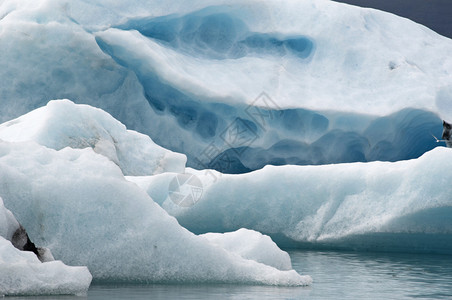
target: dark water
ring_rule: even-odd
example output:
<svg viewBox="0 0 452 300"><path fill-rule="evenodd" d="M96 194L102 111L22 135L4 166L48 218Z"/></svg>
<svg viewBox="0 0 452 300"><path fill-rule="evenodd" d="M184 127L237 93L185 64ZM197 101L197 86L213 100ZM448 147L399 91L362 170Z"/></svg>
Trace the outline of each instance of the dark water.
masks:
<svg viewBox="0 0 452 300"><path fill-rule="evenodd" d="M452 299L452 256L430 255L382 254L327 252L292 252L291 255L295 269L301 269L312 276L315 281L310 290L304 298L309 299Z"/></svg>
<svg viewBox="0 0 452 300"><path fill-rule="evenodd" d="M58 297L13 297L9 299L49 299L68 300L95 299L103 300L126 299L335 299L452 299L452 256L434 255L394 254L378 253L374 254L349 252L291 251L291 255L293 266L300 274L310 274L315 282L309 287L279 287L232 285L132 285L127 286L92 285L87 296L83 297L62 296Z"/></svg>

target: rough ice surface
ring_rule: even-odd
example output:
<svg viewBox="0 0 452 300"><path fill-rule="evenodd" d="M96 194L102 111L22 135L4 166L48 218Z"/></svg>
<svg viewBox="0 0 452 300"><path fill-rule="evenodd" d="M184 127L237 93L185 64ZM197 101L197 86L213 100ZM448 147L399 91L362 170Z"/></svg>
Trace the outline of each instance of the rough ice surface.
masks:
<svg viewBox="0 0 452 300"><path fill-rule="evenodd" d="M147 136L134 131L126 130L126 127L104 111L85 105L77 105L67 99L58 101L50 101L47 105L18 118L0 125L0 139L13 142L28 141L34 141L44 146L57 150L67 147L76 148L92 147L95 152L103 155L119 166L125 175L151 175L166 172L183 172L185 168L186 156L167 150L157 145Z"/></svg>
<svg viewBox="0 0 452 300"><path fill-rule="evenodd" d="M57 294L61 295L80 294L85 294L92 280L92 276L86 267L71 267L67 266L60 261L54 261L42 263L32 252L18 250L9 241L0 236L0 296L29 295L50 295Z"/></svg>
<svg viewBox="0 0 452 300"><path fill-rule="evenodd" d="M452 223L450 218L452 203L450 195L451 173L446 171L452 167L452 152L450 148L439 147L416 159L391 163L386 162L355 163L318 166L268 166L261 170L239 175L227 175L210 170L206 171L186 170L200 179L203 189L202 196L196 204L190 207L181 207L175 204L164 188L177 175L168 173L150 177L129 178L149 193L153 199L178 220L180 224L195 233L232 231L244 227L270 235L281 246L290 247L436 253L452 254Z"/></svg>
<svg viewBox="0 0 452 300"><path fill-rule="evenodd" d="M433 137L441 135L441 119L452 120L452 41L406 19L371 9L364 9L323 0L288 1L227 0L162 1L6 0L0 2L0 122L10 121L0 126L0 195L35 243L51 248L55 257L67 264L88 266L95 280L113 282L208 282L283 285L309 285L311 278L295 273L285 255L269 238L250 229L267 234L281 246L416 252L452 253L450 210L450 149L438 148ZM190 207L177 206L170 197L169 184L184 171L195 175L202 184L202 196ZM1 238L2 255L14 255L26 269L32 256L14 250L9 242ZM8 237L12 229L9 213L3 213L1 233ZM214 169L229 173L255 172L234 176L204 169ZM235 232L196 236L205 232ZM295 164L320 166L265 166ZM242 240L254 241L245 249ZM265 252L274 253L270 259Z"/></svg>
<svg viewBox="0 0 452 300"><path fill-rule="evenodd" d="M15 232L19 227L20 226L18 222L10 210L9 210L4 207L3 201L0 197L0 236L8 240L11 240Z"/></svg>
<svg viewBox="0 0 452 300"><path fill-rule="evenodd" d="M48 248L36 246L29 238L25 228L16 220L13 214L9 210L4 207L3 201L0 197L0 236L10 241L14 247L20 250L25 251L30 251L34 253L38 258L42 262L49 262L55 260L51 252Z"/></svg>
<svg viewBox="0 0 452 300"><path fill-rule="evenodd" d="M272 241L270 237L255 231L242 228L234 232L220 233L208 233L200 235L205 238L210 242L239 255L244 258L251 259L264 264L275 267L276 269L283 270L291 270L292 268L291 261L288 253L283 251Z"/></svg>
<svg viewBox="0 0 452 300"><path fill-rule="evenodd" d="M85 294L90 285L92 277L86 267L71 267L67 266L60 261L50 261L42 263L35 254L29 251L21 251L15 248L11 243L11 239L15 231L19 228L19 224L12 213L3 205L3 201L0 197L0 296L25 295L75 294Z"/></svg>
<svg viewBox="0 0 452 300"><path fill-rule="evenodd" d="M452 120L451 97L452 41L414 22L375 10L355 7L324 0L289 1L189 1L156 1L117 3L113 1L58 1L4 0L0 5L0 77L0 96L4 105L0 113L0 121L10 120L45 104L51 99L68 98L77 103L85 103L104 109L131 129L147 134L159 145L187 155L189 166L199 169L211 168L230 173L240 173L261 168L267 164L320 164L379 160L394 161L418 157L436 146L431 134L440 135L441 119Z"/></svg>
<svg viewBox="0 0 452 300"><path fill-rule="evenodd" d="M103 153L96 153L92 147L77 149L62 146L60 151L37 144L40 136L59 136L61 141L72 142L61 133L65 121L73 125L69 116L87 116L87 122L78 122L78 126L71 126L70 137L92 136L99 127L91 126L91 134L85 135L88 121L101 120L98 109L86 106L75 105L67 101L53 101L45 108L37 110L2 127L12 128L15 123L18 127L13 131L19 136L16 142L0 141L0 187L0 195L36 244L50 248L56 258L67 264L88 266L94 280L106 282L199 282L235 283L297 286L310 284L310 276L302 276L293 270L280 270L264 263L255 256L242 256L204 238L195 235L179 225L175 218L171 217L142 190L137 185L126 180L121 168ZM53 127L38 127L31 135L29 130L21 132L17 129L22 125L26 127L27 119L38 119L59 120ZM129 136L136 136L136 132L124 132L124 136L116 142L127 145ZM118 122L107 117L103 128L113 128ZM146 148L156 147L150 139L145 139L142 146ZM275 246L268 243L263 245L274 251ZM21 141L30 137L31 141Z"/></svg>

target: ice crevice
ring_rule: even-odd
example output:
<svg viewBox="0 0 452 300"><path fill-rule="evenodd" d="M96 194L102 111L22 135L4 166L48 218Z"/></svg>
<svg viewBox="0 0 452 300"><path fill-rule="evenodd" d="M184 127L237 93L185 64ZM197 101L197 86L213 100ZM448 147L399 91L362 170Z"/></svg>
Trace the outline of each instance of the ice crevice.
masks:
<svg viewBox="0 0 452 300"><path fill-rule="evenodd" d="M151 132L150 136L159 144L174 151L186 154L188 159L187 165L198 169L210 168L226 173L241 173L259 169L269 164L277 165L294 164L300 165L374 161L378 160L395 161L416 158L435 147L436 143L431 134L438 136L441 130L441 121L435 113L415 108L407 108L384 117L336 111L318 111L300 108L290 109L282 109L271 99L258 99L250 106L225 104L215 97L206 99L180 89L160 76L152 57L140 50L149 49L152 54L151 46L154 44L136 32L127 32L114 29L101 33L97 33L96 40L102 50L124 67L134 71L144 90L144 96L158 117L172 119L171 128L182 140L170 140ZM132 40L141 45L138 52L126 47L126 42ZM217 150L214 156L203 156L203 152L213 144ZM186 140L194 138L198 142L188 146Z"/></svg>

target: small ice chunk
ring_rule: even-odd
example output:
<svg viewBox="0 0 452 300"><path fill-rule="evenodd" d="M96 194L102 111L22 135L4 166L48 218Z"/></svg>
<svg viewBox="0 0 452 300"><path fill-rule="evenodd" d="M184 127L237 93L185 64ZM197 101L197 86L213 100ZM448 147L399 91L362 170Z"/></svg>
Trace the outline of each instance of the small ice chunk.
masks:
<svg viewBox="0 0 452 300"><path fill-rule="evenodd" d="M86 293L92 280L92 276L86 267L73 267L67 266L60 261L56 261L41 263L34 253L27 251L21 251L15 248L9 241L0 236L0 295L6 296L19 295L39 295L62 294L81 294Z"/></svg>
<svg viewBox="0 0 452 300"><path fill-rule="evenodd" d="M256 231L242 228L234 232L223 233L208 233L200 235L205 238L210 242L223 248L229 251L237 254L244 258L256 261L273 267L280 270L291 270L292 268L290 257L287 252L281 250L271 238Z"/></svg>

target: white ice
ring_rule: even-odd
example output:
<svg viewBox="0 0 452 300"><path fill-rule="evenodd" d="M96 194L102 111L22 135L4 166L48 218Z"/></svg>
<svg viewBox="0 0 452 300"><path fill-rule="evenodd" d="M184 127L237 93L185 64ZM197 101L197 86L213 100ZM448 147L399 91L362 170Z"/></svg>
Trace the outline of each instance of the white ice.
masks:
<svg viewBox="0 0 452 300"><path fill-rule="evenodd" d="M452 178L448 171L452 166L452 152L450 148L438 147L417 159L392 163L386 162L356 163L319 166L268 166L261 170L239 175L228 175L209 170L199 171L187 168L188 173L197 176L202 183L203 195L195 205L183 208L175 204L166 188L176 175L168 173L150 177L127 177L148 192L151 197L188 229L196 233L232 231L244 227L271 235L280 245L390 251L452 253L452 245L450 238L452 227L450 220L452 201L450 195Z"/></svg>
<svg viewBox="0 0 452 300"><path fill-rule="evenodd" d="M287 252L282 251L271 239L269 236L263 235L259 232L242 228L234 232L220 233L212 233L212 232L200 235L200 236L205 238L211 242L227 250L237 254L246 259L251 259L264 264L275 267L276 269L283 270L291 270L292 266L290 258Z"/></svg>
<svg viewBox="0 0 452 300"><path fill-rule="evenodd" d="M452 41L412 21L375 10L355 7L325 0L279 1L185 1L134 1L125 3L112 1L56 1L4 0L0 5L0 69L1 121L10 120L45 104L51 99L67 98L104 109L131 129L147 134L160 146L188 155L188 166L199 168L211 167L232 173L258 169L267 164L319 164L377 160L394 161L418 157L436 145L430 133L438 136L441 119L452 120L452 58ZM252 144L224 139L224 134L237 117L254 131ZM255 107L291 109L273 120L266 120L264 126L247 114L246 107L251 104ZM232 167L217 165L215 157L241 146L250 147L251 157L232 157L238 162ZM212 157L202 156L203 152L212 143L220 150ZM272 102L255 101L263 91L270 95ZM328 152L329 141L341 151L333 153ZM339 147L340 141L348 141Z"/></svg>
<svg viewBox="0 0 452 300"><path fill-rule="evenodd" d="M91 282L92 276L86 267L71 267L67 266L60 261L54 261L42 263L38 259L34 253L16 249L9 241L0 236L0 296L29 295L52 295L56 294L61 295L82 294L86 293Z"/></svg>
<svg viewBox="0 0 452 300"><path fill-rule="evenodd" d="M89 147L93 148L95 152L103 155L119 166L125 175L151 175L166 172L183 172L185 168L186 156L167 150L157 145L147 136L133 131L127 130L125 126L116 120L109 114L99 109L95 109L86 105L76 105L68 100L50 101L45 107L35 110L21 117L0 125L0 139L13 142L28 141L34 141L44 146L57 150L69 147L76 149Z"/></svg>
<svg viewBox="0 0 452 300"><path fill-rule="evenodd" d="M60 261L51 261L42 263L35 254L29 251L21 251L15 248L10 241L13 234L19 228L19 224L11 212L4 205L0 197L0 296L27 295L74 294L85 294L90 286L92 276L86 267L71 267L64 264Z"/></svg>
<svg viewBox="0 0 452 300"><path fill-rule="evenodd" d="M32 141L0 142L0 186L8 186L0 192L6 204L26 229L33 242L51 249L55 257L68 264L87 266L95 279L101 281L128 282L202 282L239 283L295 286L310 284L310 276L302 276L293 270L279 270L256 256L240 255L206 239L195 235L179 225L175 218L171 217L142 190L137 185L126 180L120 168L104 153L98 154L89 145L81 150L62 146L60 151L37 144L47 140L35 138L44 135L49 137L65 132L71 136L59 135L60 140L70 143L78 137L86 136L86 124L99 120L88 116L99 116L99 110L91 107L75 105L67 101L54 101L47 106L11 123L2 125L3 129L22 135L18 127L31 128L25 120L61 120L50 127L38 127L29 137ZM64 131L64 121L72 125L70 116L76 116L82 111L87 120L71 127L71 131ZM136 132L124 132L124 136L117 141L127 143L129 136L136 136ZM260 251L265 252L267 247L274 252L276 246L266 241ZM141 145L145 148L156 147L149 138ZM116 120L105 120L105 128L115 127ZM95 134L98 127L90 126Z"/></svg>
<svg viewBox="0 0 452 300"><path fill-rule="evenodd" d="M122 282L207 282L300 285L308 284L311 278L297 274L267 237L241 228L263 232L281 244L395 251L451 253L450 188L451 151L441 148L429 151L437 145L431 135L440 135L441 118L452 121L452 41L414 22L375 10L358 8L325 0L274 0L166 1L0 0L0 122L10 121L0 127L0 195L36 244L49 247L57 258L68 264L88 266L95 279ZM258 169L267 164L325 164L321 166L298 166L270 167L244 175L227 175L208 170L184 170L195 174L203 184L202 198L191 207L178 207L169 197L168 186L177 174L183 173L186 160L188 166L242 172ZM259 248L236 249L235 240L254 239ZM233 155L231 166L217 165L221 154ZM237 231L233 234L197 236L187 230L197 233ZM47 103L51 99L65 99L101 108L109 113L63 100ZM3 235L11 234L11 221L1 221ZM260 255L268 250L280 258L274 260ZM336 162L378 161L376 162L329 165ZM7 240L0 240L8 253L12 253ZM177 154L159 146L186 154Z"/></svg>
<svg viewBox="0 0 452 300"><path fill-rule="evenodd" d="M15 218L11 211L5 208L3 202L3 201L0 197L0 236L10 241L12 237L15 232L19 227L20 226L18 222Z"/></svg>

